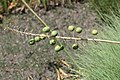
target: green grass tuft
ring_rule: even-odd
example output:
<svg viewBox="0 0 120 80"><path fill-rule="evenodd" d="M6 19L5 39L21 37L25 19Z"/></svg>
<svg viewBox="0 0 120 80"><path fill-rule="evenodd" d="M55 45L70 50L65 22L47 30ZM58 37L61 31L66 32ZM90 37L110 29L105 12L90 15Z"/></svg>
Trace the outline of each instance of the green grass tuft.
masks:
<svg viewBox="0 0 120 80"><path fill-rule="evenodd" d="M120 78L120 44L100 43L102 42L96 43L98 42L89 42L87 47L84 47L84 52L82 55L80 51L78 51L76 52L76 56L74 58L74 62L77 62L72 64L76 65L77 64L76 68L77 67L78 69L78 64L83 70L84 68L84 72L83 72L85 76L84 78L86 78L83 80L119 80ZM102 24L103 31L101 31L98 38L103 39L118 41L120 41L120 18L119 9L120 11L118 4L120 1L118 0L110 1L112 0L91 0L95 3L91 3L94 4L93 6L98 13L100 18L106 23ZM115 4L117 5L112 5Z"/></svg>

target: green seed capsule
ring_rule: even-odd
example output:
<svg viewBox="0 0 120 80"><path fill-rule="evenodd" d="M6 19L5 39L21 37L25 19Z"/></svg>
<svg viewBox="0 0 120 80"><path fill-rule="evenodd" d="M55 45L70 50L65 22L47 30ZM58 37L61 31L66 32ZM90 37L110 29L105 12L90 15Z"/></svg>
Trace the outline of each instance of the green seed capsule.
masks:
<svg viewBox="0 0 120 80"><path fill-rule="evenodd" d="M34 38L35 42L39 42L41 40L39 36L37 36Z"/></svg>
<svg viewBox="0 0 120 80"><path fill-rule="evenodd" d="M40 39L43 40L47 37L41 36Z"/></svg>
<svg viewBox="0 0 120 80"><path fill-rule="evenodd" d="M29 45L31 45L35 44L35 40L34 39L30 39L28 42Z"/></svg>
<svg viewBox="0 0 120 80"><path fill-rule="evenodd" d="M72 31L76 28L73 26L69 26L68 29L70 31Z"/></svg>
<svg viewBox="0 0 120 80"><path fill-rule="evenodd" d="M78 49L78 47L79 47L77 43L76 43L72 45L73 50L74 49Z"/></svg>
<svg viewBox="0 0 120 80"><path fill-rule="evenodd" d="M50 31L50 27L46 26L48 27L45 27L41 30L44 32L49 32Z"/></svg>
<svg viewBox="0 0 120 80"><path fill-rule="evenodd" d="M61 46L57 45L55 47L55 51L58 52L61 50Z"/></svg>
<svg viewBox="0 0 120 80"><path fill-rule="evenodd" d="M92 34L95 35L99 34L98 33L98 31L94 29L93 31L92 29Z"/></svg>
<svg viewBox="0 0 120 80"><path fill-rule="evenodd" d="M53 39L49 41L50 45L55 45L56 43L57 42Z"/></svg>
<svg viewBox="0 0 120 80"><path fill-rule="evenodd" d="M76 30L77 33L81 33L82 32L82 28L81 27L77 27Z"/></svg>
<svg viewBox="0 0 120 80"><path fill-rule="evenodd" d="M58 32L56 31L52 31L51 34L52 37L54 37L58 35Z"/></svg>
<svg viewBox="0 0 120 80"><path fill-rule="evenodd" d="M61 50L65 49L64 48L63 44L62 46L61 44Z"/></svg>

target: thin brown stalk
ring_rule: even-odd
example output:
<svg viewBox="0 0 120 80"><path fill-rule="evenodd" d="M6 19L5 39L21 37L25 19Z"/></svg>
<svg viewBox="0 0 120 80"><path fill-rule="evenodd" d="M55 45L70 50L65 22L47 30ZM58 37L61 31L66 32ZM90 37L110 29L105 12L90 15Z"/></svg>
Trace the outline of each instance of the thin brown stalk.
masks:
<svg viewBox="0 0 120 80"><path fill-rule="evenodd" d="M100 42L111 43L116 44L120 44L120 41L116 41L108 40L100 39L86 38L76 37L72 37L60 36L56 36L57 39L72 40L74 40L81 41L79 40L86 41L91 41ZM18 31L18 30L7 27L4 27L4 28L13 32L25 35L36 36L38 36L50 38L51 36L47 34L37 34L26 32ZM2 27L3 27L3 26L2 25Z"/></svg>
<svg viewBox="0 0 120 80"><path fill-rule="evenodd" d="M21 0L26 6L36 17L37 19L38 17L38 19L44 26L48 26L37 14L32 10L34 9L31 9L29 5L24 1L26 0Z"/></svg>

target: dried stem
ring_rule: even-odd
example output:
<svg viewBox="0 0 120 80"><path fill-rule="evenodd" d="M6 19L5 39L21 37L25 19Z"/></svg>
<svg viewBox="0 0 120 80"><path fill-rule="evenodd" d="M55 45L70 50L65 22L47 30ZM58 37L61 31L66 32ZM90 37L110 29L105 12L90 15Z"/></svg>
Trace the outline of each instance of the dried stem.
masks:
<svg viewBox="0 0 120 80"><path fill-rule="evenodd" d="M44 26L48 26L39 16L35 13L25 1L26 0L21 0L31 12L35 15L38 19Z"/></svg>
<svg viewBox="0 0 120 80"><path fill-rule="evenodd" d="M88 41L92 41L99 42L104 42L109 43L120 44L120 41L115 41L107 40L99 39L95 39L87 38Z"/></svg>
<svg viewBox="0 0 120 80"><path fill-rule="evenodd" d="M120 44L120 41L114 41L101 39L95 39L89 38L85 38L77 37L79 38L75 37L68 37L60 36L56 36L57 39L72 40L81 41L79 40L86 41L91 41L100 42L111 43L116 44ZM50 38L51 36L47 34L37 34L26 32L19 31L15 29L9 28L11 27L6 27L2 26L3 28L11 31L17 33L25 35L35 36L39 36L43 37Z"/></svg>

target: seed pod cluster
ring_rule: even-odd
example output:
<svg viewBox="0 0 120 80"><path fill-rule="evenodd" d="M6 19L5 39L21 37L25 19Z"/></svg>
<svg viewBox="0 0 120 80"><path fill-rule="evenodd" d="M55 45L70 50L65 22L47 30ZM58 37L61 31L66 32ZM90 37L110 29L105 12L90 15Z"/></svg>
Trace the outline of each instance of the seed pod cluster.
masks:
<svg viewBox="0 0 120 80"><path fill-rule="evenodd" d="M35 44L35 43L40 41L46 38L44 37L37 36L33 38L28 41L28 44L31 45Z"/></svg>
<svg viewBox="0 0 120 80"><path fill-rule="evenodd" d="M51 45L55 45L56 43L56 36L58 35L58 31L56 30L51 31L49 26L47 26L43 28L42 31L42 32L47 33L50 35L50 38L54 38L50 40L49 43ZM35 43L45 39L47 37L43 36L38 36L34 37L34 38L29 40L28 43L30 45L34 45ZM80 27L76 27L72 25L70 26L68 26L68 30L72 32L73 31L75 30L76 33L81 33L82 32L82 28ZM58 52L64 49L64 46L59 44L59 45L54 46L54 50L57 52ZM79 45L76 43L74 43L71 47L75 50L79 48ZM91 34L96 35L98 34L98 31L95 29L94 28L91 32ZM49 32L51 33L48 33Z"/></svg>
<svg viewBox="0 0 120 80"><path fill-rule="evenodd" d="M74 31L74 29L77 33L81 33L82 32L82 28L80 27L76 27L72 25L70 26L68 26L68 30L70 31Z"/></svg>

